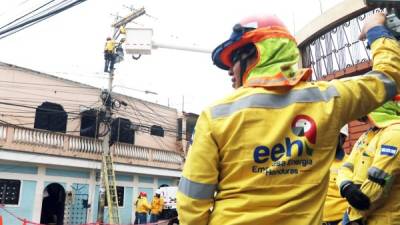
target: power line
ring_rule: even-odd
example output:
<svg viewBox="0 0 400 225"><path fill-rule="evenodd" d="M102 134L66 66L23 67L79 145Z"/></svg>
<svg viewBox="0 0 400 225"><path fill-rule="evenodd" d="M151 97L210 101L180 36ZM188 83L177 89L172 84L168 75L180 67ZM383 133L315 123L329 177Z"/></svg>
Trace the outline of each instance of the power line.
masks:
<svg viewBox="0 0 400 225"><path fill-rule="evenodd" d="M75 1L70 3L66 5L53 10L52 11L40 16L35 17L37 18L28 19L19 23L19 24L12 26L2 31L0 31L0 39L4 38L17 32L33 25L39 22L55 15L74 6L86 1L87 0L77 0ZM58 3L60 4L67 1L62 1L64 2ZM40 14L40 13L35 15L35 16Z"/></svg>
<svg viewBox="0 0 400 225"><path fill-rule="evenodd" d="M88 86L90 85L85 85L85 87L74 86L70 85L62 85L50 84L46 84L46 87L50 86L51 87L59 87L76 88L80 88L93 89L97 89L99 88ZM12 81L0 80L0 83L17 84L35 85L38 86L43 87L43 83L25 82L18 82Z"/></svg>
<svg viewBox="0 0 400 225"><path fill-rule="evenodd" d="M6 105L19 107L26 108L35 109L36 111L37 107L35 107L27 105L11 103L0 101L0 105ZM58 113L60 113L63 111L51 109L45 108L47 109L43 109L50 112ZM80 113L74 112L66 112L64 113L76 115L80 115Z"/></svg>
<svg viewBox="0 0 400 225"><path fill-rule="evenodd" d="M14 5L14 9L16 7L19 7L25 4L31 0L25 0L21 2L17 5L15 7ZM6 10L0 13L0 16L4 15L5 13L11 11L9 8L8 10Z"/></svg>
<svg viewBox="0 0 400 225"><path fill-rule="evenodd" d="M22 16L21 16L6 24L1 27L0 28L1 29L10 25L13 23L14 23L19 20L28 15L31 14L40 9L55 1L56 0L52 0L48 2L29 12L25 14Z"/></svg>

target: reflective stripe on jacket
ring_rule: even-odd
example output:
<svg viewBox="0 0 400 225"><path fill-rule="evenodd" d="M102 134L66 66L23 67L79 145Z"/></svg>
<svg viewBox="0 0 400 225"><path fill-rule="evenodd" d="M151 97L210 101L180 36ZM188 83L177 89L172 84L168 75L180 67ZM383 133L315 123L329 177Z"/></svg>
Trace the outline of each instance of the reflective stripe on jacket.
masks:
<svg viewBox="0 0 400 225"><path fill-rule="evenodd" d="M374 66L371 74L350 79L334 80L330 82L301 82L289 91L277 90L269 90L262 88L239 88L228 96L202 112L196 124L194 139L185 163L177 195L177 203L179 219L182 225L228 225L239 224L243 225L266 224L292 225L296 224L319 225L322 219L322 208L328 184L330 166L334 158L338 135L341 127L348 122L368 113L396 95L396 83L400 86L400 47L396 40L381 38L372 43Z"/></svg>
<svg viewBox="0 0 400 225"><path fill-rule="evenodd" d="M386 224L384 225L400 224L400 182L399 178L400 170L400 157L398 151L400 148L400 124L393 124L388 127L375 131L373 136L366 148L355 149L356 151L351 153L354 162L347 165L355 164L352 171L347 168L343 169L347 172L346 176L352 176L353 183L361 184L361 191L369 197L371 202L371 206L369 211L359 211L353 208L349 208L349 217L351 221L358 219L363 217L367 219L367 224Z"/></svg>

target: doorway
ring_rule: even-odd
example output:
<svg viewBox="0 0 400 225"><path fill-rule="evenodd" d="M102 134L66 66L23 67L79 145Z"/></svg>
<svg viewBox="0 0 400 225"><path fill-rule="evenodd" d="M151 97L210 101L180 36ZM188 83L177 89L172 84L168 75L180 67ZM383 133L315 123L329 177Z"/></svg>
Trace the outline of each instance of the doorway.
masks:
<svg viewBox="0 0 400 225"><path fill-rule="evenodd" d="M43 197L41 215L40 223L48 225L63 225L64 216L65 196L65 190L63 186L57 183L52 183L47 185L43 193Z"/></svg>

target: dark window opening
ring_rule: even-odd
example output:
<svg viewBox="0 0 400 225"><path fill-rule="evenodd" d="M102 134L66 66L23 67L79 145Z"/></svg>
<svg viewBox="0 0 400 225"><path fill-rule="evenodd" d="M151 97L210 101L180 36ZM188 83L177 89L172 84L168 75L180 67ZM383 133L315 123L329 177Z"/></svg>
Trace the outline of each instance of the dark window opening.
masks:
<svg viewBox="0 0 400 225"><path fill-rule="evenodd" d="M151 126L150 134L153 135L157 136L164 137L164 129L160 126L156 125L152 125L154 126Z"/></svg>
<svg viewBox="0 0 400 225"><path fill-rule="evenodd" d="M194 132L195 126L197 121L197 117L189 117L191 118L187 118L186 123L186 140L191 140L192 136Z"/></svg>
<svg viewBox="0 0 400 225"><path fill-rule="evenodd" d="M21 182L22 181L18 180L0 179L0 204L14 205L18 205L20 193Z"/></svg>
<svg viewBox="0 0 400 225"><path fill-rule="evenodd" d="M117 192L118 205L119 207L123 207L124 205L124 187L120 186L116 186ZM106 192L105 201L105 206L108 206L107 194Z"/></svg>
<svg viewBox="0 0 400 225"><path fill-rule="evenodd" d="M129 119L121 118L117 118L112 121L111 126L111 144L118 142L126 143L130 144L134 144L134 130L132 124Z"/></svg>
<svg viewBox="0 0 400 225"><path fill-rule="evenodd" d="M34 127L34 128L39 129L47 130L56 132L60 132L64 133L66 132L67 118L68 117L67 113L60 104L48 102L45 102L36 108Z"/></svg>
<svg viewBox="0 0 400 225"><path fill-rule="evenodd" d="M99 124L99 111L94 109L90 109L90 110L83 111L81 114L81 118L80 135L81 136L96 138L98 137Z"/></svg>
<svg viewBox="0 0 400 225"><path fill-rule="evenodd" d="M177 121L177 140L180 141L182 140L183 127L183 123L182 118L178 118Z"/></svg>

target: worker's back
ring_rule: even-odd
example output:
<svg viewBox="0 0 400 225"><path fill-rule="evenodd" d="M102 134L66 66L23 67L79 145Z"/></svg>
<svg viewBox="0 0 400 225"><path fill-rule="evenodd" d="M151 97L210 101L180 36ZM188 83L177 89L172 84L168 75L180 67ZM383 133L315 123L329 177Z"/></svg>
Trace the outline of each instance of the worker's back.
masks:
<svg viewBox="0 0 400 225"><path fill-rule="evenodd" d="M400 80L400 46L396 41L381 35L378 40L371 39L371 46L374 63L372 73L357 78L327 82L304 82L305 76L297 76L294 70L286 74L281 72L274 76L264 76L266 69L271 67L271 60L254 62L249 59L250 65L255 65L243 86L202 112L196 125L193 143L188 153L179 186L178 203L179 217L181 224L212 225L238 225L268 224L291 225L295 224L316 225L321 224L323 203L328 185L329 169L334 158L338 135L342 126L350 121L365 115L395 96ZM232 68L223 60L230 59L227 51L234 49L236 42L229 47L223 48L234 40L229 40L217 47L214 62L225 68L230 68L236 78L240 67L246 63L243 59ZM265 39L267 43L256 43L258 53L261 48L270 54L271 48L280 49L282 45L275 46L280 39ZM375 31L385 32L384 27L380 26ZM282 68L283 65L275 65L277 69ZM254 29L262 33L265 29ZM247 37L253 37L251 32Z"/></svg>
<svg viewBox="0 0 400 225"><path fill-rule="evenodd" d="M142 197L137 200L137 206L136 211L140 213L147 213L151 208L151 207L148 202L146 197Z"/></svg>
<svg viewBox="0 0 400 225"><path fill-rule="evenodd" d="M246 221L255 221L259 224L308 224L308 221L319 221L323 211L315 214L323 203L324 199L314 197L324 195L328 181L327 176L337 142L337 134L342 125L337 117L341 116L335 98L339 98L339 93L333 85L325 83L303 83L286 93L279 94L260 88L242 88L210 109L212 133L216 143L219 147L220 169L218 191L214 210L211 216L210 224L225 224L226 216L240 208L246 209L246 214L232 214L229 218L230 224L247 224Z"/></svg>
<svg viewBox="0 0 400 225"><path fill-rule="evenodd" d="M262 88L241 88L204 111L198 121L194 138L194 144L189 152L188 160L192 163L191 169L185 167L183 177L190 176L201 183L209 183L208 176L215 173L218 179L217 194L208 225L253 224L256 220L258 224L320 224L324 199L329 179L329 169L335 154L339 130L345 123L360 116L375 106L370 103L376 101L373 92L363 96L365 102L359 101L352 92L364 88L361 82L355 80L339 81L329 82L302 82L289 91L275 91ZM205 150L209 161L218 164L216 168L195 158L197 154L190 151ZM391 82L388 77L375 73L362 80L379 80ZM210 134L214 143L206 138ZM375 91L381 92L385 90L381 87ZM214 147L219 152L213 152Z"/></svg>

